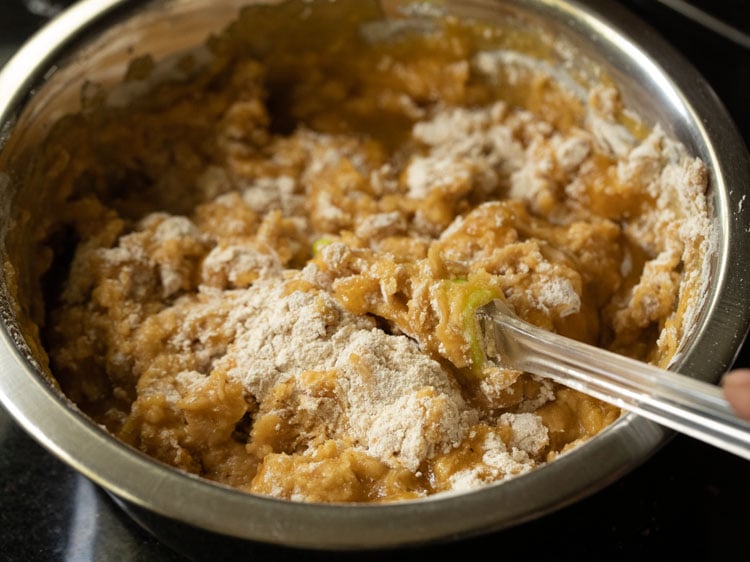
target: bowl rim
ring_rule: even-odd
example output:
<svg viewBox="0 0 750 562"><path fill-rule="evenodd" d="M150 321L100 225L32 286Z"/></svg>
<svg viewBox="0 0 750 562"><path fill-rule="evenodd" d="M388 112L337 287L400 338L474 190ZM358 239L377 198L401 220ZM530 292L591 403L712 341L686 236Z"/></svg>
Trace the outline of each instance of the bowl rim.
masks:
<svg viewBox="0 0 750 562"><path fill-rule="evenodd" d="M653 455L675 433L641 417L628 413L583 446L524 476L471 492L439 494L428 498L401 503L369 505L305 504L244 493L168 467L120 442L83 415L46 380L18 347L19 335L5 317L0 327L0 402L31 436L57 457L118 498L164 516L223 535L260 542L314 549L354 549L396 547L478 534L526 522L568 505L609 485ZM706 305L711 311L689 352L679 358L674 367L685 372L699 371L708 379L715 379L731 366L750 328L750 309L745 302L750 284L748 277L729 273L738 258L750 256L750 240L746 230L750 215L742 188L750 177L750 160L744 142L720 100L689 62L654 31L621 5L602 7L594 0L562 2L558 0L512 1L508 3L546 11L581 33L594 33L609 40L610 47L628 54L659 77L661 84L704 139L711 160L720 236L715 285ZM36 84L53 68L59 54L118 10L149 4L148 0L80 0L36 33L0 72L0 131L12 127L12 116L21 108ZM552 502L544 496L546 482L555 482L565 493ZM638 39L625 29L638 29Z"/></svg>

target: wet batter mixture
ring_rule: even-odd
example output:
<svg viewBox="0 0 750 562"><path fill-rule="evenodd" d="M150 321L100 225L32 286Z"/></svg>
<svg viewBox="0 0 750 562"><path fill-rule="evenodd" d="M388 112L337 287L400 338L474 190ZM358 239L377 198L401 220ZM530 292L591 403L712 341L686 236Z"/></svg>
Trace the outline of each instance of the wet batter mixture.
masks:
<svg viewBox="0 0 750 562"><path fill-rule="evenodd" d="M277 20L265 9L247 14L201 49L164 69L148 58L134 62L123 85L110 93L88 85L83 112L63 119L44 146L43 186L59 195L56 220L48 230L46 319L41 331L54 377L76 405L119 438L165 463L241 490L299 501L382 502L413 499L449 490L468 490L527 473L593 437L621 414L616 408L546 380L500 367L485 360L476 337L475 309L495 298L504 299L516 314L540 327L643 360L664 365L677 349L699 291L709 232L705 166L657 129L648 131L628 120L616 90L603 84L580 97L522 58L488 47L491 31L445 17L415 31L388 34L372 23L354 31L309 3L291 3ZM273 48L251 41L258 25L272 30L274 23L309 29L282 34ZM371 4L362 1L350 21L367 22Z"/></svg>

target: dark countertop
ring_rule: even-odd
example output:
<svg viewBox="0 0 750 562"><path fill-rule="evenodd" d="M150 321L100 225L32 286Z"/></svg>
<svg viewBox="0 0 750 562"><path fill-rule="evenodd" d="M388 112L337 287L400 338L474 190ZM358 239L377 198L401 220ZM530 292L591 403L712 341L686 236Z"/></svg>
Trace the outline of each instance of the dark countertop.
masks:
<svg viewBox="0 0 750 562"><path fill-rule="evenodd" d="M750 529L750 465L745 460L680 434L641 466L603 490L572 505L515 528L433 547L388 552L386 556L363 553L349 555L300 551L294 555L271 548L248 554L264 560L331 560L348 559L431 560L440 555L475 560L487 557L533 560L719 560L747 552L746 532ZM161 543L131 520L106 493L47 452L33 440L0 407L0 559L10 562L59 561L178 561L187 559ZM750 52L724 39L718 38L652 0L620 0L651 23L698 67L730 110L747 142L750 137ZM0 22L0 61L45 19L32 15L21 6L35 4L34 0L3 0ZM726 0L722 3L692 2L712 9L736 26L745 0ZM746 343L735 365L750 367L750 346ZM36 6L63 6L71 1L36 0Z"/></svg>

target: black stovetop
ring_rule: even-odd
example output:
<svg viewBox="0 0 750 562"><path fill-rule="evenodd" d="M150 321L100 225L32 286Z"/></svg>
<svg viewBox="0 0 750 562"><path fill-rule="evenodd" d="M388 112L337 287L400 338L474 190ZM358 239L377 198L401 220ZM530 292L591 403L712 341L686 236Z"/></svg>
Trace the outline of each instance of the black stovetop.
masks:
<svg viewBox="0 0 750 562"><path fill-rule="evenodd" d="M552 560L608 561L627 560L719 560L747 552L746 532L750 531L750 465L743 459L679 434L642 466L589 498L521 526L493 534L432 547L393 552L384 557L392 562L434 559L440 555L463 559ZM104 492L42 448L21 430L0 406L0 560L25 562L44 561L141 561L158 562L186 560L184 555L162 544L130 519ZM750 51L735 41L715 35L665 6L673 1L619 0L650 23L698 67L726 105L746 140L750 145ZM0 10L0 65L28 35L73 0L2 0ZM709 10L726 22L750 30L750 18L741 16L746 0L694 1L690 4ZM378 559L364 554L349 555L300 551L297 560ZM289 560L289 553L280 554L270 549L255 557L265 560ZM750 345L746 343L735 365L750 367Z"/></svg>

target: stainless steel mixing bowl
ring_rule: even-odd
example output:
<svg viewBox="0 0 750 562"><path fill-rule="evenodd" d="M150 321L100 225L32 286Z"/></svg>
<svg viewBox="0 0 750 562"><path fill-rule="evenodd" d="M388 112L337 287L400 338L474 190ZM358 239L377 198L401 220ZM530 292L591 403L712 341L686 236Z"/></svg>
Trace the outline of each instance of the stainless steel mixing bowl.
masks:
<svg viewBox="0 0 750 562"><path fill-rule="evenodd" d="M168 542L232 545L238 552L256 543L331 550L374 549L449 540L519 525L595 493L646 460L672 435L670 431L629 413L584 446L527 475L477 491L439 495L422 500L388 505L323 505L295 503L241 493L168 468L122 444L79 412L45 377L32 343L23 335L30 309L15 297L27 290L21 263L21 275L10 278L6 268L0 278L3 323L0 329L0 400L16 420L47 449L109 492L135 519ZM659 124L709 165L711 189L710 196L719 230L718 251L711 257L710 278L694 331L689 334L672 368L715 383L738 354L750 322L749 293L750 277L737 266L750 260L750 205L747 201L750 165L746 148L721 103L693 67L638 19L610 2L545 0L471 0L440 3L451 13L544 28L567 43L567 64L591 60L605 70L621 88L625 102L651 124ZM119 79L130 59L149 52L159 58L200 43L232 18L244 0L178 0L151 2L124 0L83 0L61 15L28 42L0 73L0 114L2 153L0 157L0 239L3 244L24 244L24 229L35 217L19 218L16 208L44 198L29 189L24 173L39 141L56 118L77 108L82 84L89 79L109 86ZM398 2L383 1L385 13L393 13ZM27 253L29 263L38 257Z"/></svg>

